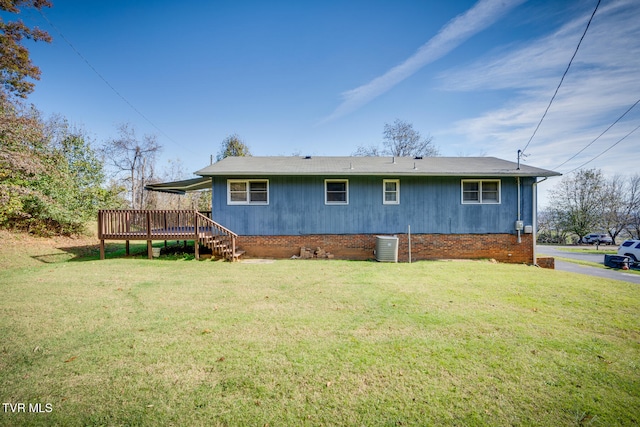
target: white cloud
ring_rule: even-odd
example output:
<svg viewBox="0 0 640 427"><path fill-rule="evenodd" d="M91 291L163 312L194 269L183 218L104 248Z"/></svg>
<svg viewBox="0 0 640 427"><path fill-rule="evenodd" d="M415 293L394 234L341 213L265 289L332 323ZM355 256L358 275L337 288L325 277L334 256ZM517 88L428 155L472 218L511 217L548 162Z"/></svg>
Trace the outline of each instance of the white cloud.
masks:
<svg viewBox="0 0 640 427"><path fill-rule="evenodd" d="M527 151L531 155L530 162L540 167L555 168L587 145L640 98L640 10L637 6L637 0L619 0L600 7L552 106ZM457 123L454 132L463 135L465 140L481 147L491 155L513 159L518 148L523 148L531 136L556 88L589 18L591 11L586 11L583 15L572 19L552 34L521 46L513 47L500 55L460 70L450 71L442 76L444 89L462 91L511 90L512 94L502 106ZM633 170L640 160L639 137L637 132L588 167L598 167L607 173L619 172L623 169ZM640 123L640 106L636 106L626 117L583 153L559 170L567 172L602 152Z"/></svg>
<svg viewBox="0 0 640 427"><path fill-rule="evenodd" d="M361 86L347 91L342 94L343 101L332 114L322 120L322 123L336 119L352 112L384 93L419 70L426 65L442 57L454 49L466 40L491 25L512 9L527 0L480 0L477 4L467 11L451 20L432 38L418 49L416 53L402 63L394 67L384 74Z"/></svg>

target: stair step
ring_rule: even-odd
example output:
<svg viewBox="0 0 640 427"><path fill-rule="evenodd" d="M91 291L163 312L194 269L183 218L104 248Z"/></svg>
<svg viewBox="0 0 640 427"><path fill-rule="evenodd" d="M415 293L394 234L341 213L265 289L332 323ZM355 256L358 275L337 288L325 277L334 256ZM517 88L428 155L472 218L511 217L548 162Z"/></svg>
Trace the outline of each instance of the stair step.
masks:
<svg viewBox="0 0 640 427"><path fill-rule="evenodd" d="M199 242L210 249L215 254L221 255L232 261L235 260L245 252L237 250L232 253L232 249L229 247L233 245L237 235L229 230L218 224L210 218L198 212L195 212L200 220L200 226L198 230L198 234Z"/></svg>
<svg viewBox="0 0 640 427"><path fill-rule="evenodd" d="M233 254L232 251L231 244L225 236L215 236L204 234L200 234L199 238L201 243L205 246L209 248L212 252L221 255L230 260L235 260L242 256L246 251L237 249Z"/></svg>

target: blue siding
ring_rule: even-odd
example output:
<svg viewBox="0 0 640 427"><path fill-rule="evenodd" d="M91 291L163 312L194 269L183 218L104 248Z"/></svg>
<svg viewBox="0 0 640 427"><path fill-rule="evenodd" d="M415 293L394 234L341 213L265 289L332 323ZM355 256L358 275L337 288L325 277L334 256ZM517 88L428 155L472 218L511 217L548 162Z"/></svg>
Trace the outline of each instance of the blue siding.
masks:
<svg viewBox="0 0 640 427"><path fill-rule="evenodd" d="M400 177L400 205L383 205L383 177L343 177L349 180L349 205L324 205L324 177L306 176L261 177L256 175L255 179L265 178L269 180L269 205L227 205L227 178L213 177L213 219L241 235L353 234L384 234L405 233L409 224L413 233L465 234L514 233L514 224L517 218L517 192L516 177L501 178L501 204L461 204L461 179L452 177ZM533 178L521 178L521 217L526 225L532 224L532 188Z"/></svg>

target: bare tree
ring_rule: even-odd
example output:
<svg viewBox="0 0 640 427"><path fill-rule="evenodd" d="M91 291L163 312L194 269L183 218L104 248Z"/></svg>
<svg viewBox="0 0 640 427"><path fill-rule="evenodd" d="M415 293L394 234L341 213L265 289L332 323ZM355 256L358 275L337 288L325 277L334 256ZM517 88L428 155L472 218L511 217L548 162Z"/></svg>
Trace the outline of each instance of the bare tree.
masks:
<svg viewBox="0 0 640 427"><path fill-rule="evenodd" d="M605 180L601 171L597 169L581 170L572 175L564 177L557 187L550 192L551 200L553 207L563 219L563 228L577 235L579 242L586 235L601 226L604 210Z"/></svg>
<svg viewBox="0 0 640 427"><path fill-rule="evenodd" d="M413 157L431 157L439 155L439 151L432 143L433 139L431 136L423 137L419 132L414 129L412 124L402 120L396 119L393 124L385 124L383 134L382 149L378 145L368 146L359 146L353 154L357 156L396 156L400 157L404 156Z"/></svg>
<svg viewBox="0 0 640 427"><path fill-rule="evenodd" d="M209 188L204 190L190 191L185 194L179 194L166 192L152 191L147 195L147 200L151 204L157 209L196 209L200 211L211 211L211 189ZM185 180L195 177L187 172L183 162L179 159L169 159L167 163L159 174L155 177L154 182L165 182Z"/></svg>
<svg viewBox="0 0 640 427"><path fill-rule="evenodd" d="M636 175L630 178L626 178L620 175L616 175L606 181L605 185L603 198L604 210L602 218L602 228L608 232L614 244L616 244L616 238L623 230L628 229L632 221L633 213L638 211L640 207L640 175Z"/></svg>
<svg viewBox="0 0 640 427"><path fill-rule="evenodd" d="M155 135L144 135L142 139L138 139L134 128L129 124L124 123L118 127L119 136L105 143L100 152L114 169L116 174L128 174L123 180L127 185L130 196L131 209L139 209L145 207L144 185L153 177L156 155L160 152L161 148Z"/></svg>
<svg viewBox="0 0 640 427"><path fill-rule="evenodd" d="M626 230L630 235L633 239L640 239L640 211L635 211L632 215L630 221L630 222L627 227Z"/></svg>
<svg viewBox="0 0 640 427"><path fill-rule="evenodd" d="M562 212L552 207L540 211L538 215L538 230L537 243L543 243L566 244L570 233L565 228L565 222L563 219Z"/></svg>
<svg viewBox="0 0 640 427"><path fill-rule="evenodd" d="M633 208L630 210L628 222L625 230L635 239L640 239L640 174L637 174L629 178L628 197L629 203L633 204Z"/></svg>
<svg viewBox="0 0 640 427"><path fill-rule="evenodd" d="M378 157L386 155L382 152L378 146L372 146L374 145L370 146L358 146L355 152L351 153L355 156L370 157Z"/></svg>

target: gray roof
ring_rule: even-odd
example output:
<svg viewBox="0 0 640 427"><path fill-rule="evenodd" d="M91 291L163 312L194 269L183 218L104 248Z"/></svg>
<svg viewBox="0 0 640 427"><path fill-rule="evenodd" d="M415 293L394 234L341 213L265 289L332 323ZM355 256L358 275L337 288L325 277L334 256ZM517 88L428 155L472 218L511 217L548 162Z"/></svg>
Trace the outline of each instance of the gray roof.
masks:
<svg viewBox="0 0 640 427"><path fill-rule="evenodd" d="M399 157L323 157L269 156L265 157L253 156L249 157L229 157L195 172L199 176L228 176L243 177L289 175L351 176L358 175L393 176L458 176L462 177L501 176L544 177L561 175L560 173L521 164L518 171L516 163L492 157L427 157L421 158Z"/></svg>

